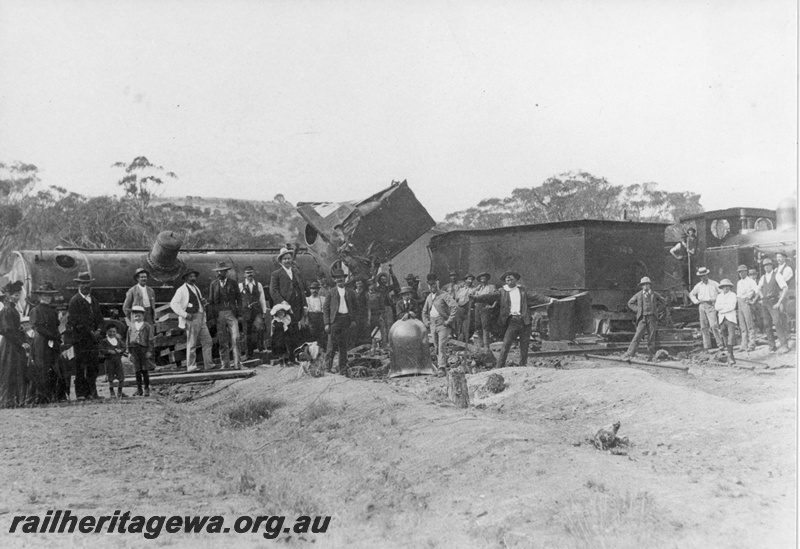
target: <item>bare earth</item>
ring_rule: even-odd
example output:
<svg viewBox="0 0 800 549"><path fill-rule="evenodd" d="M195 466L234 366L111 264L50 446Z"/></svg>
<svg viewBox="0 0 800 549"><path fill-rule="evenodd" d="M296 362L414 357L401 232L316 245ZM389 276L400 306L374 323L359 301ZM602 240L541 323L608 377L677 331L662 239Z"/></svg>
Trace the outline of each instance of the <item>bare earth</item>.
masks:
<svg viewBox="0 0 800 549"><path fill-rule="evenodd" d="M796 546L796 355L769 356L764 349L749 357L782 368L763 373L720 366L694 366L687 373L567 358L563 369L509 368L493 371L504 375L508 388L496 395L481 390L490 372L468 376L473 406L464 411L446 403L443 378L423 377L383 381L356 381L333 375L297 379L297 368L262 367L248 380L163 388L155 397L0 411L0 476L0 542L2 547L190 547L261 547L277 545L328 547L514 547L537 548L606 547L788 548ZM331 515L326 534L283 533L270 542L261 533L166 534L148 541L139 534L8 534L13 515L40 515L54 509L69 509L75 514L111 515L117 509L141 515L224 515L229 527L238 515ZM632 443L627 456L598 451L584 439L615 420ZM226 414L237 404L265 399L278 406L270 418L248 427L233 428Z"/></svg>

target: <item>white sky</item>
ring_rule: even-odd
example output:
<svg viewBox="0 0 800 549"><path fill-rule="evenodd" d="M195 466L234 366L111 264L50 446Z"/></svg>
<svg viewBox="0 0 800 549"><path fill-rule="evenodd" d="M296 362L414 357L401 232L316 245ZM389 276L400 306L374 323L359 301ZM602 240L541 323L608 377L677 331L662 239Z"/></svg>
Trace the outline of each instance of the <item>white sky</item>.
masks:
<svg viewBox="0 0 800 549"><path fill-rule="evenodd" d="M488 197L508 195L515 187L538 185L553 174L582 169L619 185L655 181L665 190L700 192L706 210L744 205L774 208L779 200L795 191L797 180L797 4L789 0L549 0L397 1L0 0L0 161L20 160L38 165L45 185L56 184L84 194L116 193L119 174L110 164L143 155L179 175L164 194L269 199L281 192L292 202L360 199L404 178L436 220Z"/></svg>

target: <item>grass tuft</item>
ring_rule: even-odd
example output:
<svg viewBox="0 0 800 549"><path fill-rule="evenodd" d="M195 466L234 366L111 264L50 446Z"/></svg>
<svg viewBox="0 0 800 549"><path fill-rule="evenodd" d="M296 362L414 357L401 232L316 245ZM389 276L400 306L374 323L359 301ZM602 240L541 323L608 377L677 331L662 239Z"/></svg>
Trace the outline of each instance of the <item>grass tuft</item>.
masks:
<svg viewBox="0 0 800 549"><path fill-rule="evenodd" d="M250 400L236 404L224 411L224 418L227 424L234 428L242 428L254 425L270 418L275 410L285 405L282 400L274 399L268 397L255 400Z"/></svg>

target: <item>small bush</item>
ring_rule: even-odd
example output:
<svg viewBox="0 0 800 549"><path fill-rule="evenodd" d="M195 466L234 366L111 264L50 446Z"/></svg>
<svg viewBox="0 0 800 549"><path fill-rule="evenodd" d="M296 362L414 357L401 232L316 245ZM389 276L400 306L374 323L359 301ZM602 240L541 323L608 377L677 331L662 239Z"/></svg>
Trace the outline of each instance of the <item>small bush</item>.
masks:
<svg viewBox="0 0 800 549"><path fill-rule="evenodd" d="M283 401L269 398L262 398L262 399L246 401L235 405L224 412L224 416L228 424L234 428L243 428L253 425L270 418L274 410L281 407L285 404Z"/></svg>
<svg viewBox="0 0 800 549"><path fill-rule="evenodd" d="M302 414L302 419L307 422L313 422L313 421L329 414L335 410L334 406L324 400L317 400L307 407Z"/></svg>

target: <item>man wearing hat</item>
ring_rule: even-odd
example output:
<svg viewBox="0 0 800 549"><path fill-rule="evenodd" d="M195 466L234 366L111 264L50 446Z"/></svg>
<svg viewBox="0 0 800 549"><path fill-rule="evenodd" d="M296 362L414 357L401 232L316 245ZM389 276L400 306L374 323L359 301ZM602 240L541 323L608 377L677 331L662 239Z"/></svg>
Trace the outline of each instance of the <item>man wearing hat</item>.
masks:
<svg viewBox="0 0 800 549"><path fill-rule="evenodd" d="M323 318L325 331L329 336L325 358L326 366L329 371L333 371L333 361L335 353L339 352L338 367L338 373L345 374L347 369L347 354L352 332L356 325L355 319L359 311L355 292L345 286L346 276L343 269L332 269L332 276L336 283L336 287L331 292L330 297L323 303Z"/></svg>
<svg viewBox="0 0 800 549"><path fill-rule="evenodd" d="M123 311L127 324L130 325L131 317L131 311L133 306L140 306L144 308L145 312L145 321L154 326L155 316L155 297L153 288L146 285L149 277L149 272L143 268L139 268L134 273L133 278L137 283L127 291L123 307Z"/></svg>
<svg viewBox="0 0 800 549"><path fill-rule="evenodd" d="M698 269L697 274L701 279L690 292L690 298L693 303L699 305L699 318L703 340L703 346L705 351L709 351L711 347L711 338L709 332L712 332L716 343L720 349L723 345L723 340L719 329L717 313L715 307L716 299L719 293L718 283L707 276L711 273L705 266Z"/></svg>
<svg viewBox="0 0 800 549"><path fill-rule="evenodd" d="M681 241L677 243L674 247L670 249L669 253L681 262L682 269L682 276L685 292L688 292L691 287L691 272L696 255L697 249L697 242L696 229L693 227L689 227L683 236ZM684 293L684 304L686 304L685 297L686 293Z"/></svg>
<svg viewBox="0 0 800 549"><path fill-rule="evenodd" d="M506 284L499 292L475 296L471 298L480 303L500 303L500 309L498 321L505 330L503 345L497 363L498 368L503 368L512 344L518 337L520 349L520 366L526 366L528 357L532 318L529 310L530 306L549 304L556 300L528 290L523 286L516 284L522 275L514 271L508 271L501 275Z"/></svg>
<svg viewBox="0 0 800 549"><path fill-rule="evenodd" d="M91 293L91 284L94 280L88 272L81 272L74 281L78 283L78 292L71 299L68 306L68 316L67 327L71 330L74 342L76 368L75 383L76 397L88 400L98 398L96 383L99 369L99 342L102 336L101 327L104 320L97 299Z"/></svg>
<svg viewBox="0 0 800 549"><path fill-rule="evenodd" d="M418 303L413 298L414 291L412 287L408 286L404 286L400 288L400 299L395 305L395 315L398 320L402 320L415 319L419 317L419 310Z"/></svg>
<svg viewBox="0 0 800 549"><path fill-rule="evenodd" d="M650 278L645 276L640 281L641 290L634 295L627 304L629 309L635 313L635 319L636 329L635 334L627 350L621 357L625 359L634 357L638 349L639 344L646 331L647 334L648 361L652 361L655 354L655 338L657 330L658 310L659 304L666 305L666 299L658 293L652 291Z"/></svg>
<svg viewBox="0 0 800 549"><path fill-rule="evenodd" d="M715 302L715 309L718 314L718 320L720 327L720 331L723 338L724 345L727 351L728 361L729 365L735 365L736 363L733 353L733 346L737 323L736 309L737 305L737 299L736 294L731 291L733 284L729 279L722 279L719 284L720 292Z"/></svg>
<svg viewBox="0 0 800 549"><path fill-rule="evenodd" d="M318 281L314 281L309 285L310 295L306 298L307 304L307 316L312 336L317 343L321 351L325 351L327 347L327 335L325 331L325 327L323 311L324 299L320 294L321 285Z"/></svg>
<svg viewBox="0 0 800 549"><path fill-rule="evenodd" d="M178 288L170 303L171 309L179 318L179 328L186 329L187 343L187 372L197 371L196 356L196 348L199 341L202 348L203 366L206 370L214 369L212 358L212 348L213 342L207 324L207 302L202 296L200 289L196 285L196 280L200 273L196 270L190 270L183 275L184 284Z"/></svg>
<svg viewBox="0 0 800 549"><path fill-rule="evenodd" d="M216 322L219 351L223 369L229 368L231 350L233 351L234 369L242 369L241 356L239 350L239 333L238 320L241 314L241 297L238 284L228 278L228 271L232 268L224 261L220 261L212 271L216 272L217 278L211 282L209 289L208 308L209 313Z"/></svg>
<svg viewBox="0 0 800 549"><path fill-rule="evenodd" d="M453 297L448 293L439 288L438 277L435 273L431 273L426 276L430 293L425 300L422 313L422 321L430 330L437 359L437 365L441 370L447 367L446 345L454 328L458 305Z"/></svg>
<svg viewBox="0 0 800 549"><path fill-rule="evenodd" d="M780 312L788 293L788 286L782 276L773 270L773 261L769 258L765 258L762 262L764 273L761 278L758 285L761 302L761 313L771 353L776 351L775 338L773 325L777 328L779 344L781 353L789 352L788 345L788 328Z"/></svg>
<svg viewBox="0 0 800 549"><path fill-rule="evenodd" d="M788 256L786 250L779 250L776 254L777 267L776 265L775 270L784 280L788 286L791 286L793 277L793 271L786 261Z"/></svg>
<svg viewBox="0 0 800 549"><path fill-rule="evenodd" d="M490 332L492 321L492 313L496 313L496 302L490 305L476 300L474 308L475 320L475 327L479 334L480 340L479 345L484 349L489 349L490 336ZM477 275L478 284L473 295L480 296L494 294L498 291L494 284L490 284L491 274L488 272L482 272Z"/></svg>
<svg viewBox="0 0 800 549"><path fill-rule="evenodd" d="M39 303L30 313L30 321L34 331L34 336L32 348L34 388L37 402L42 403L53 402L57 400L68 400L69 388L69 376L65 376L59 365L59 359L61 342L58 313L51 305L53 298L58 292L51 282L44 282L33 292L39 296Z"/></svg>
<svg viewBox="0 0 800 549"><path fill-rule="evenodd" d="M242 349L246 359L252 356L255 349L260 351L264 349L263 341L264 335L265 317L267 313L267 306L266 299L262 284L254 279L254 270L252 266L247 266L244 270L245 280L239 284L239 288L242 302Z"/></svg>
<svg viewBox="0 0 800 549"><path fill-rule="evenodd" d="M287 248L282 248L278 256L279 268L271 272L269 290L273 305L286 302L291 308L291 314L293 329L299 330L298 323L306 321L306 289L298 268L293 266L294 252Z"/></svg>
<svg viewBox="0 0 800 549"><path fill-rule="evenodd" d="M474 320L468 321L470 305L469 297L475 294L477 289L474 285L475 276L471 274L467 274L464 278L463 283L457 288L454 298L458 307L455 323L455 333L458 338L467 341L472 333L470 324L474 324Z"/></svg>
<svg viewBox="0 0 800 549"><path fill-rule="evenodd" d="M753 279L748 276L748 269L746 265L739 265L737 272L739 279L736 285L737 307L737 316L738 324L741 335L741 350L751 351L755 349L756 341L756 325L754 321L753 309L753 305L757 297L758 289L758 285Z"/></svg>
<svg viewBox="0 0 800 549"><path fill-rule="evenodd" d="M451 270L448 274L449 282L443 286L442 285L442 290L450 294L453 299L456 299L456 293L458 289L462 286L462 283L458 281L458 275L455 270Z"/></svg>

